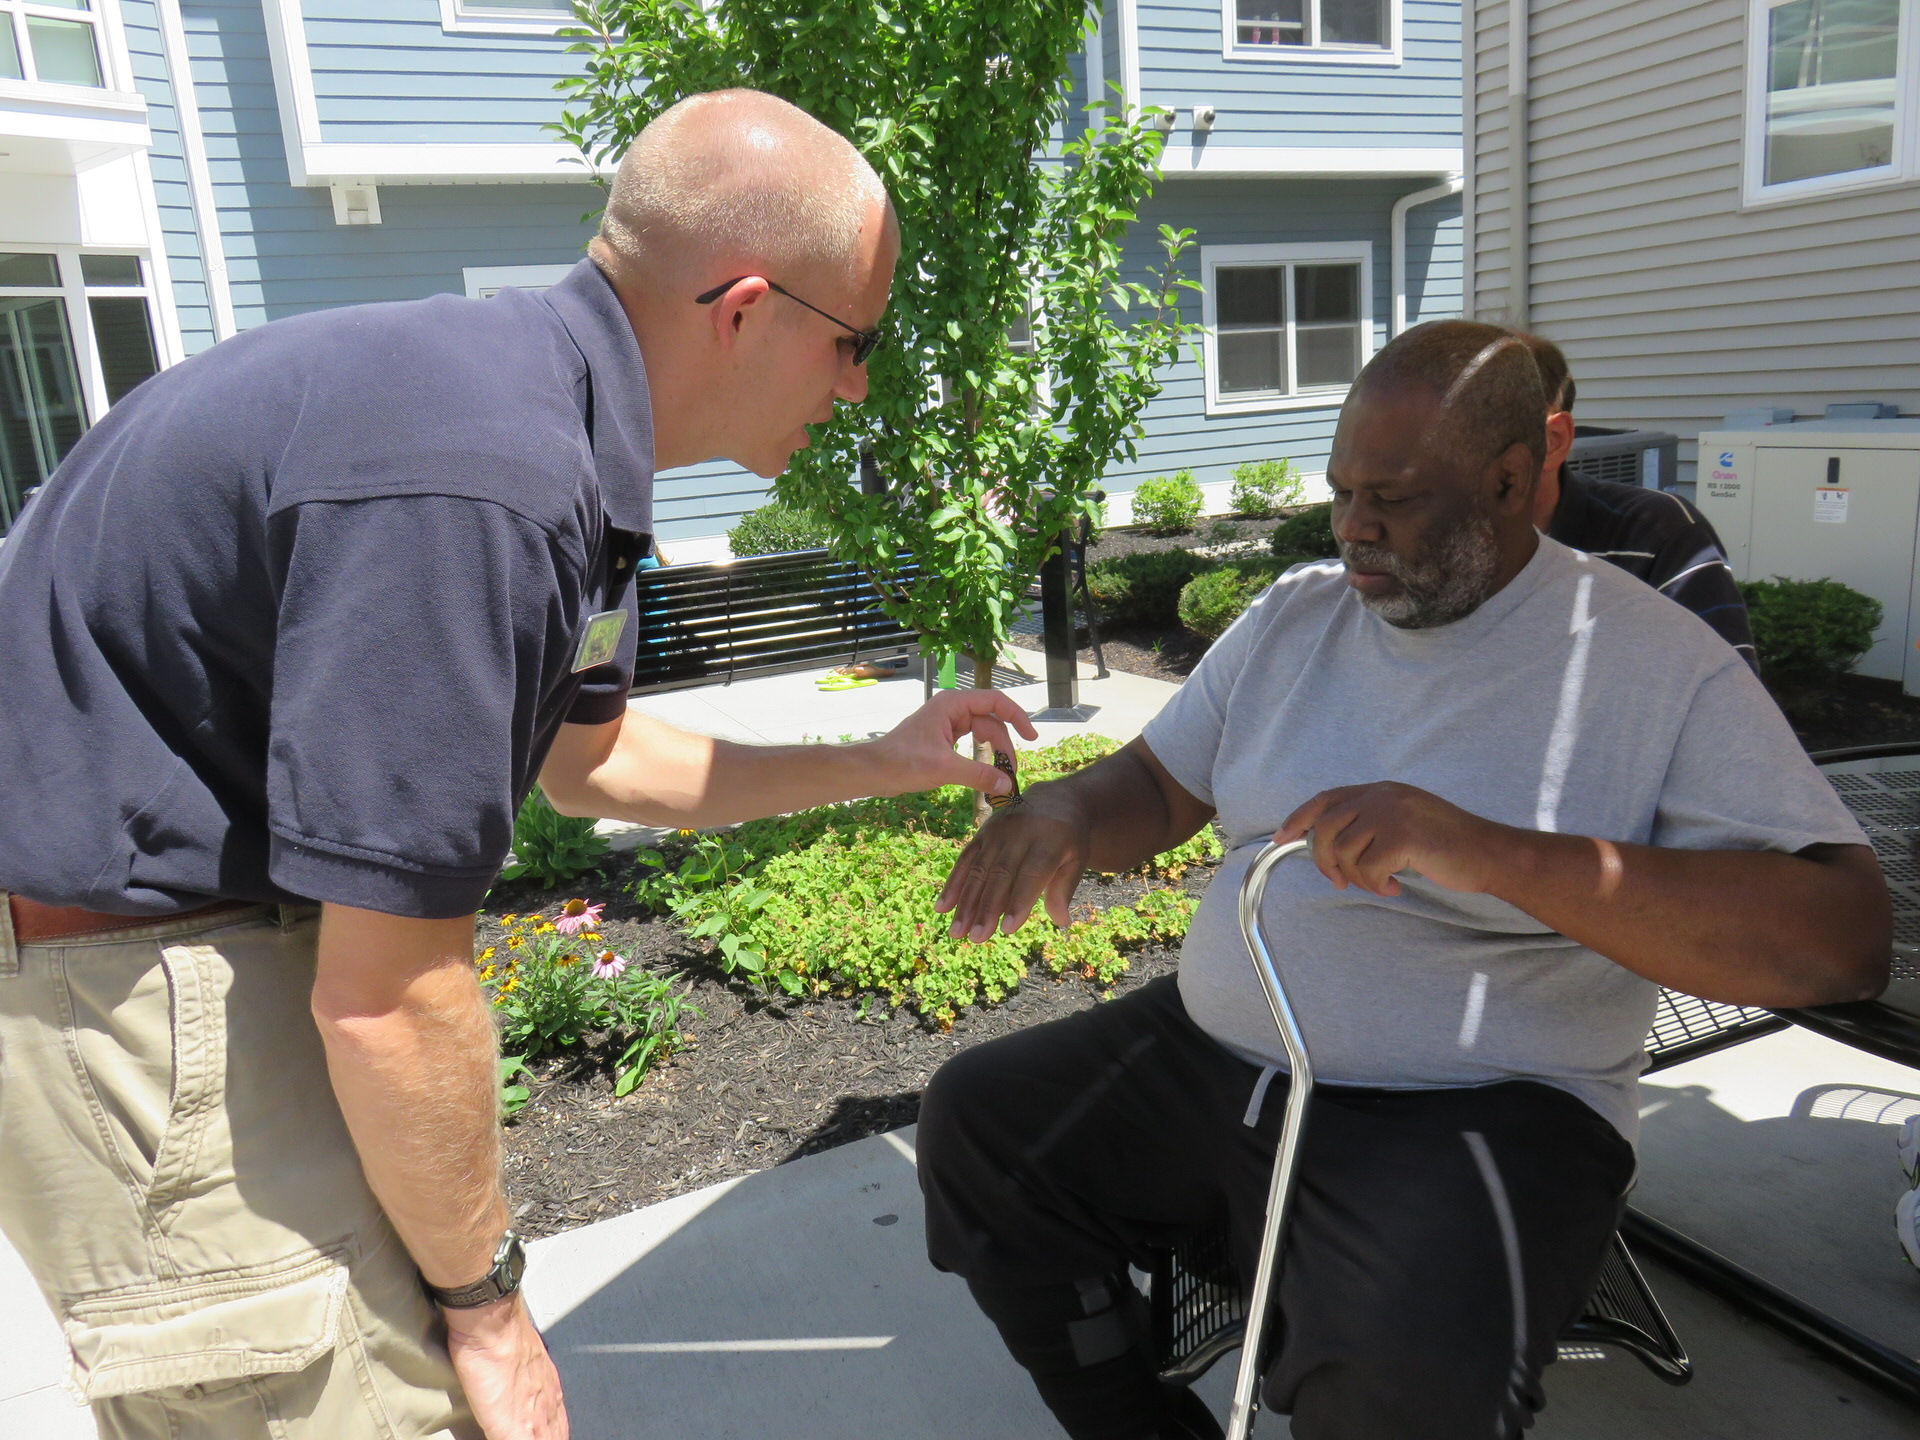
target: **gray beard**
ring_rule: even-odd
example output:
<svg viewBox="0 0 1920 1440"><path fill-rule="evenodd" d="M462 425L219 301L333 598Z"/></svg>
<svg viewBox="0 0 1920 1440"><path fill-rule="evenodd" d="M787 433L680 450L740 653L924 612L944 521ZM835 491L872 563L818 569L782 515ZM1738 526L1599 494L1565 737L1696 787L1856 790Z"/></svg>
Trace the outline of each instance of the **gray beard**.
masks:
<svg viewBox="0 0 1920 1440"><path fill-rule="evenodd" d="M1492 595L1499 559L1493 517L1483 514L1466 517L1418 558L1410 561L1364 544L1341 545L1341 557L1347 564L1391 574L1402 589L1391 596L1372 596L1356 592L1361 603L1388 623L1403 629L1433 628L1453 623L1472 613Z"/></svg>

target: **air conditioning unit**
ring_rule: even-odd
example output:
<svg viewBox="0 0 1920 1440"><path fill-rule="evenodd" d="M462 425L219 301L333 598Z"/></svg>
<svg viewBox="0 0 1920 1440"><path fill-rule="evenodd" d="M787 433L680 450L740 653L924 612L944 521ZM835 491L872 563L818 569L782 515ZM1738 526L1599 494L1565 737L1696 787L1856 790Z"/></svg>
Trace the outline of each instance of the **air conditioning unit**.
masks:
<svg viewBox="0 0 1920 1440"><path fill-rule="evenodd" d="M1672 486L1677 478L1678 435L1665 432L1638 430L1620 431L1595 426L1577 425L1567 464L1591 479L1660 489Z"/></svg>
<svg viewBox="0 0 1920 1440"><path fill-rule="evenodd" d="M1883 620L1874 645L1857 667L1861 674L1900 681L1908 694L1920 694L1920 605L1916 605L1914 578L1920 559L1920 418L1813 422L1756 429L1703 432L1699 438L1696 504L1718 532L1737 578L1836 579L1882 602Z"/></svg>

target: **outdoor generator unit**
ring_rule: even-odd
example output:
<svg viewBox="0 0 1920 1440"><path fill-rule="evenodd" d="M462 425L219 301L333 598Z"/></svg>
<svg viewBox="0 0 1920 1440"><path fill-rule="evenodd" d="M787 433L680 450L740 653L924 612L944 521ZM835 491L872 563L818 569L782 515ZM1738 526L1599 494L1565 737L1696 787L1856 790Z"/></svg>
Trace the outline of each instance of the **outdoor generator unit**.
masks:
<svg viewBox="0 0 1920 1440"><path fill-rule="evenodd" d="M1874 645L1856 667L1861 674L1900 681L1907 694L1920 695L1920 609L1916 609L1914 577L1920 558L1920 419L1832 420L1748 430L1704 431L1699 438L1696 504L1719 534L1737 579L1835 579L1881 602L1884 617Z"/></svg>
<svg viewBox="0 0 1920 1440"><path fill-rule="evenodd" d="M1678 437L1672 433L1642 430L1614 430L1596 426L1577 425L1567 464L1590 479L1660 489L1671 487L1677 479Z"/></svg>

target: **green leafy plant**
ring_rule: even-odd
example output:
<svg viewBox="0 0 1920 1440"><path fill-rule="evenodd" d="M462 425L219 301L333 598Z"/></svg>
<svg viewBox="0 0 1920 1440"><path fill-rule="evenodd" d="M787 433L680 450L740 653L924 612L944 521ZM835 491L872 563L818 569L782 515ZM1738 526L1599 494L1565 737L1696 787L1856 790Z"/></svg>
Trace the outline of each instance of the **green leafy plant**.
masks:
<svg viewBox="0 0 1920 1440"><path fill-rule="evenodd" d="M826 547L831 537L831 526L813 516L776 500L746 513L727 534L729 550L738 558Z"/></svg>
<svg viewBox="0 0 1920 1440"><path fill-rule="evenodd" d="M1801 580L1778 577L1741 583L1739 588L1746 604L1764 679L1789 714L1812 715L1824 708L1823 695L1870 649L1884 612L1880 602L1832 579Z"/></svg>
<svg viewBox="0 0 1920 1440"><path fill-rule="evenodd" d="M648 121L686 94L751 84L793 102L852 140L884 179L898 211L903 256L884 323L890 340L869 362L870 399L812 431L812 444L774 485L779 499L829 521L836 553L867 571L889 611L945 653L974 656L976 683L985 684L1014 612L1058 538L1088 513L1101 475L1133 454L1145 405L1161 390L1161 372L1186 337L1180 266L1193 232L1160 227L1158 264L1142 267L1122 250L1157 177L1158 113L1101 104L1069 116L1066 79L1094 21L1089 5L920 0L908 12L878 0L714 0L581 0L583 70L558 131L593 162L621 155ZM874 455L886 493L869 495L846 482L862 446ZM1030 341L1016 352L1009 338L1023 318Z"/></svg>
<svg viewBox="0 0 1920 1440"><path fill-rule="evenodd" d="M1190 530L1204 503L1203 495L1190 470L1182 470L1172 477L1156 477L1140 483L1133 497L1134 521L1159 534L1174 534Z"/></svg>
<svg viewBox="0 0 1920 1440"><path fill-rule="evenodd" d="M1226 563L1195 577L1181 592L1178 604L1179 619L1187 628L1208 639L1217 639L1245 610L1254 597L1282 573L1280 563L1275 557L1256 557Z"/></svg>
<svg viewBox="0 0 1920 1440"><path fill-rule="evenodd" d="M475 962L495 1013L503 1056L500 1073L502 1113L514 1114L528 1102L528 1088L514 1079L536 1058L586 1047L591 1040L611 1054L615 1097L632 1093L653 1063L681 1043L681 1016L699 1012L687 1004L677 976L663 976L634 965L607 947L594 926L605 906L570 899L555 916L509 914L501 917L502 939L479 952Z"/></svg>
<svg viewBox="0 0 1920 1440"><path fill-rule="evenodd" d="M713 944L724 969L791 996L832 992L876 994L945 1025L967 1004L1001 999L1016 984L1054 932L1044 918L1031 919L1019 932L976 946L947 939L949 917L935 915L931 906L971 829L971 791L951 786L938 792L825 807L738 827L732 838L750 858L724 886L687 886L671 903L692 934ZM1123 955L1140 945L1179 937L1187 914L1164 900L1148 906L1150 926L1128 918L1144 901L1103 911L1064 954L1056 973L1090 973L1105 984L1124 967ZM1110 738L1086 735L1022 754L1021 781L1027 787L1074 772L1118 748ZM1219 839L1211 827L1139 869L1150 878L1177 880L1189 866L1219 858Z"/></svg>
<svg viewBox="0 0 1920 1440"><path fill-rule="evenodd" d="M537 788L529 793L516 818L511 856L500 874L503 880L529 879L542 886L558 886L599 869L609 853L608 843L596 832L594 819L560 816Z"/></svg>
<svg viewBox="0 0 1920 1440"><path fill-rule="evenodd" d="M1246 462L1234 468L1228 504L1235 515L1251 518L1265 517L1297 502L1303 489L1304 482L1289 460L1283 459Z"/></svg>
<svg viewBox="0 0 1920 1440"><path fill-rule="evenodd" d="M1274 531L1270 539L1270 551L1277 556L1293 557L1336 558L1339 552L1331 527L1331 504L1325 502L1303 508L1287 518Z"/></svg>
<svg viewBox="0 0 1920 1440"><path fill-rule="evenodd" d="M1184 548L1166 551L1142 552L1097 561L1087 566L1087 587L1105 622L1115 625L1169 625L1176 622L1180 591L1196 575L1213 567L1216 562L1203 558Z"/></svg>

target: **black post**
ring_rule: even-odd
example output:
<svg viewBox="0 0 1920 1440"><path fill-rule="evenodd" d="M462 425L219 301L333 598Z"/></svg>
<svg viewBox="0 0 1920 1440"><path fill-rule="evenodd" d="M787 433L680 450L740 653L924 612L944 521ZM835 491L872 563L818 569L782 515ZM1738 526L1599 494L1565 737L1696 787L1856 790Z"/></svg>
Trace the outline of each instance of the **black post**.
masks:
<svg viewBox="0 0 1920 1440"><path fill-rule="evenodd" d="M1085 721L1098 708L1080 705L1078 695L1071 579L1067 550L1072 535L1062 532L1054 553L1043 562L1039 575L1047 681L1047 708L1033 718L1039 719Z"/></svg>

